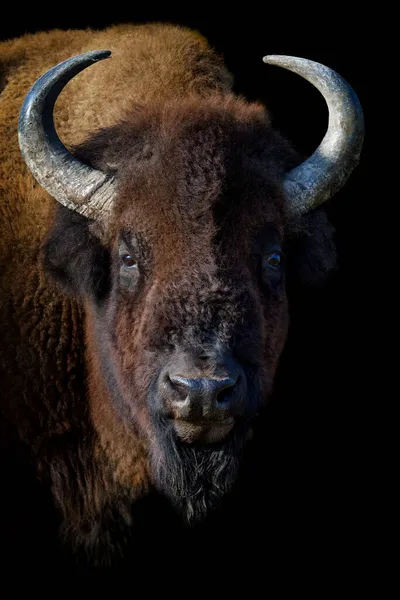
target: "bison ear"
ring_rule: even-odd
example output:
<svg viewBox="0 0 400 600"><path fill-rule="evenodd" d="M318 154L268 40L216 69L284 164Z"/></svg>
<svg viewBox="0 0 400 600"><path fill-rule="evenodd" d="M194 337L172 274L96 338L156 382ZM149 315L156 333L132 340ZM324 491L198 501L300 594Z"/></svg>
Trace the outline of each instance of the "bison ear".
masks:
<svg viewBox="0 0 400 600"><path fill-rule="evenodd" d="M297 220L289 224L287 234L287 250L288 274L292 282L309 285L319 285L324 283L329 273L337 267L337 257L334 239L334 229L328 218L325 208L321 207L301 217Z"/></svg>
<svg viewBox="0 0 400 600"><path fill-rule="evenodd" d="M110 255L108 250L102 245L94 222L67 208L59 206L57 212L53 226L43 247L43 259L46 272L56 281L60 284L64 292L75 297L89 296L99 300L106 294L110 286Z"/></svg>

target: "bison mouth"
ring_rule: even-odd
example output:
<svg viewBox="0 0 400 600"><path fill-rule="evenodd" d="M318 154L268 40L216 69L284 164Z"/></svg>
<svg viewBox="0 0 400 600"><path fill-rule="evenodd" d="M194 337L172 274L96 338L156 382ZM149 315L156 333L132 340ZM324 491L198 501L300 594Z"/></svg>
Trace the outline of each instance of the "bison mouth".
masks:
<svg viewBox="0 0 400 600"><path fill-rule="evenodd" d="M218 421L205 421L193 422L178 418L173 421L173 427L176 434L181 441L188 443L196 443L210 444L222 441L232 430L235 424L235 420L232 416Z"/></svg>

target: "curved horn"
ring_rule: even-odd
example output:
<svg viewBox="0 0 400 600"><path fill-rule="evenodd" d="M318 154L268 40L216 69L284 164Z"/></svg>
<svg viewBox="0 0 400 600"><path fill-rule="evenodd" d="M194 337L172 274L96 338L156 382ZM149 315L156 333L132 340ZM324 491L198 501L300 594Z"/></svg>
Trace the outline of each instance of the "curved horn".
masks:
<svg viewBox="0 0 400 600"><path fill-rule="evenodd" d="M40 185L60 203L70 209L90 218L99 218L111 209L115 186L113 178L80 162L63 145L56 132L53 117L53 111L55 103L64 86L78 73L96 62L110 56L111 52L106 50L88 52L67 60L55 66L39 78L27 94L20 113L18 132L20 149L27 166Z"/></svg>
<svg viewBox="0 0 400 600"><path fill-rule="evenodd" d="M358 163L364 136L364 125L363 112L359 101L355 93L347 82L334 71L319 63L297 57L270 55L262 59L266 63L279 66L296 73L314 85L322 94L328 106L329 112L328 130L317 150L305 161L285 175L284 188L291 214L298 215L307 213L332 197L344 184Z"/></svg>

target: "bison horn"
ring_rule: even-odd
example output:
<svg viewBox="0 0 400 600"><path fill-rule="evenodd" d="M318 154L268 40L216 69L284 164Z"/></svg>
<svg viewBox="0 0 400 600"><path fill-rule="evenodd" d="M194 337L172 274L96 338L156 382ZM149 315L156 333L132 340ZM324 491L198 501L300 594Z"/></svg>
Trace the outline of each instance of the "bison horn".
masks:
<svg viewBox="0 0 400 600"><path fill-rule="evenodd" d="M348 83L334 71L319 63L297 57L270 55L262 59L266 63L279 66L296 73L314 85L322 94L328 106L329 112L329 122L326 134L316 151L306 160L285 175L284 188L291 214L295 216L307 213L332 197L344 184L358 163L364 136L364 125L363 112L357 96Z"/></svg>
<svg viewBox="0 0 400 600"><path fill-rule="evenodd" d="M114 178L92 168L76 159L64 146L56 133L53 117L53 111L55 103L64 86L76 75L89 66L110 56L111 52L107 50L88 52L62 62L47 72L37 80L29 92L23 104L20 114L18 131L20 148L26 164L40 185L61 204L89 218L97 218L106 214L110 209L113 201L115 184Z"/></svg>

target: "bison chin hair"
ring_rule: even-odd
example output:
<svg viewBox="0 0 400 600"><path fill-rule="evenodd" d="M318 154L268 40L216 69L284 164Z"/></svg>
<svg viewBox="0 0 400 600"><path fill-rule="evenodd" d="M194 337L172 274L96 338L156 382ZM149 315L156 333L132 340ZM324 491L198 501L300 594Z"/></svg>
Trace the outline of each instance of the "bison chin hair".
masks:
<svg viewBox="0 0 400 600"><path fill-rule="evenodd" d="M153 472L154 482L159 491L166 495L187 523L194 524L204 519L210 511L217 508L228 491L230 491L237 478L245 437L237 431L231 432L227 440L210 446L191 445L180 442L172 432L158 423L157 440L151 451L151 463Z"/></svg>

